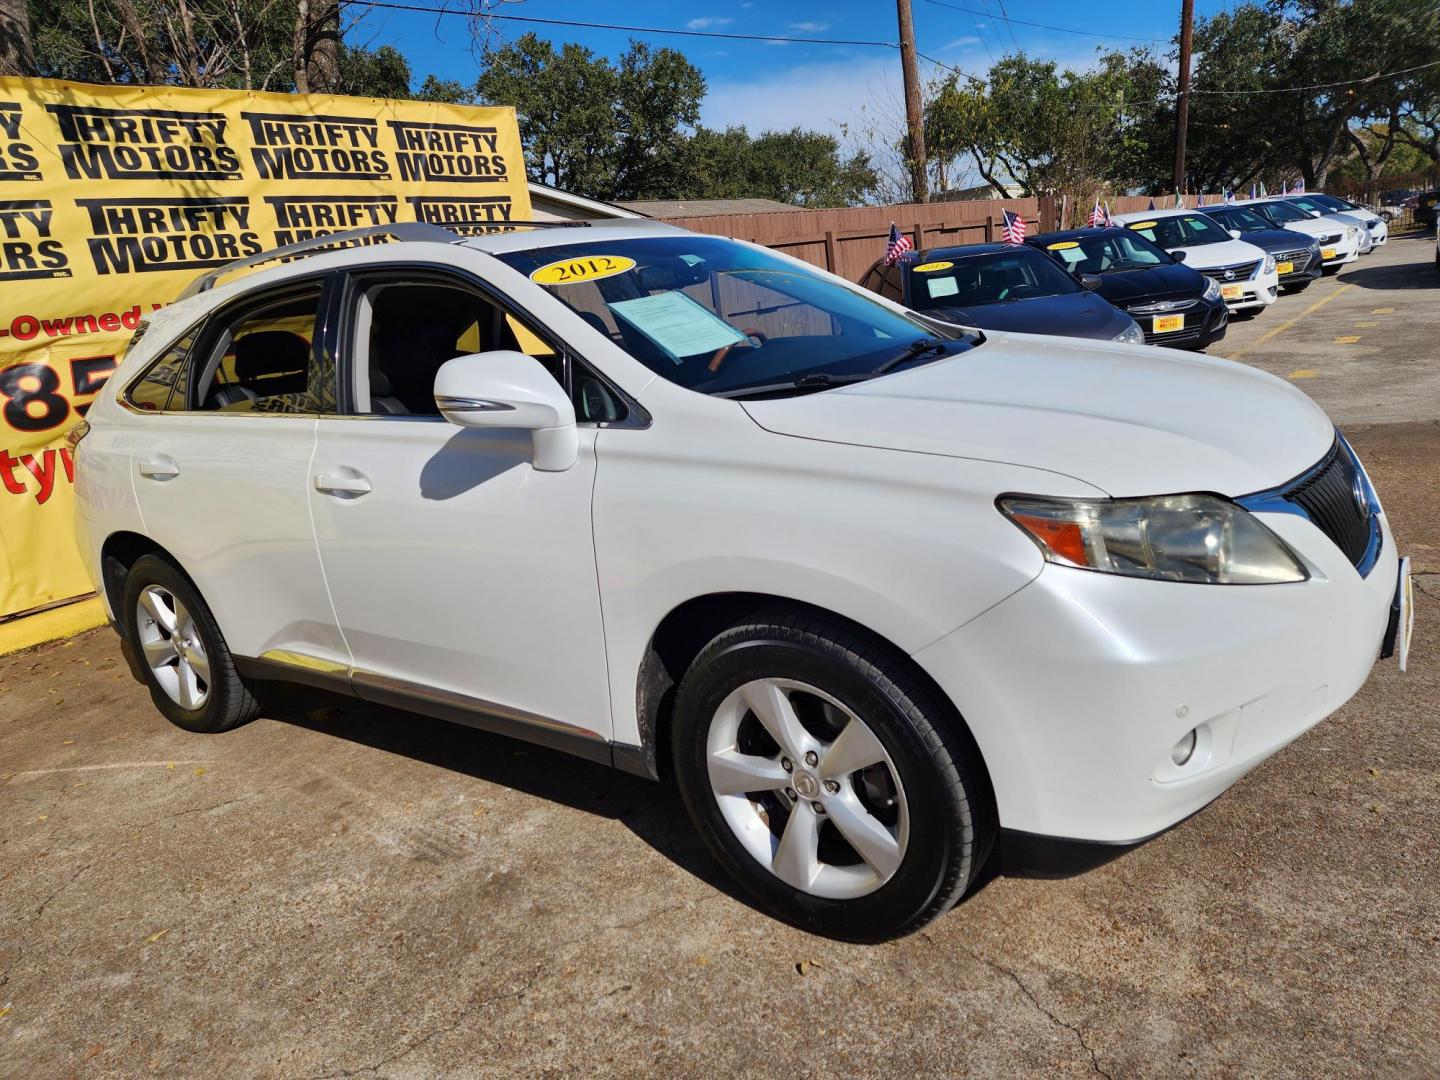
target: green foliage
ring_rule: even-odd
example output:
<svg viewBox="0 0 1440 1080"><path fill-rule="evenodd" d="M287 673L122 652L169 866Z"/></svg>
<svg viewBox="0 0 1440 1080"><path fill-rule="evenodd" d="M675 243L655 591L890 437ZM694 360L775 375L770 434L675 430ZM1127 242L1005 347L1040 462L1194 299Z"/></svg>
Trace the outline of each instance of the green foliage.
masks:
<svg viewBox="0 0 1440 1080"><path fill-rule="evenodd" d="M341 43L339 57L340 84L338 90L341 94L386 98L410 98L411 69L404 56L390 45L381 46L373 50L355 49Z"/></svg>
<svg viewBox="0 0 1440 1080"><path fill-rule="evenodd" d="M743 127L729 127L722 131L700 127L687 144L688 161L684 176L674 193L680 198L725 198L762 197L809 207L835 207L859 204L874 194L876 174L867 156L861 153L842 154L838 141L833 136L794 128L788 131L768 131L753 139Z"/></svg>

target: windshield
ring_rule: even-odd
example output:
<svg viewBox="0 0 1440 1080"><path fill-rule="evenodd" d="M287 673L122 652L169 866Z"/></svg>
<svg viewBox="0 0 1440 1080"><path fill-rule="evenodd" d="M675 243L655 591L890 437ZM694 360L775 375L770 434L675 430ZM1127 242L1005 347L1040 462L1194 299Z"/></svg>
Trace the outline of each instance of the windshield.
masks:
<svg viewBox="0 0 1440 1080"><path fill-rule="evenodd" d="M1289 200L1304 211L1314 211L1324 214L1329 214L1337 212L1334 209L1309 197L1299 197Z"/></svg>
<svg viewBox="0 0 1440 1080"><path fill-rule="evenodd" d="M1144 269L1159 265L1173 265L1174 261L1166 252L1137 233L1126 232L1092 236L1078 235L1064 239L1045 242L1045 250L1073 274L1101 274L1127 270Z"/></svg>
<svg viewBox="0 0 1440 1080"><path fill-rule="evenodd" d="M1312 216L1304 212L1291 204L1282 202L1272 202L1264 204L1257 208L1263 215L1278 223L1285 224L1301 221L1313 220Z"/></svg>
<svg viewBox="0 0 1440 1080"><path fill-rule="evenodd" d="M1324 194L1314 194L1305 197L1311 202L1317 204L1319 208L1327 208L1334 211L1343 212L1349 210L1359 210L1364 208L1356 204L1344 199Z"/></svg>
<svg viewBox="0 0 1440 1080"><path fill-rule="evenodd" d="M1229 240L1228 232L1215 222L1200 214L1182 214L1172 216L1129 223L1127 227L1166 249L1200 246Z"/></svg>
<svg viewBox="0 0 1440 1080"><path fill-rule="evenodd" d="M944 307L968 307L1080 292L1080 286L1050 260L1032 249L1018 247L1008 251L967 255L961 252L928 254L927 262L908 267L910 278L910 303L917 311Z"/></svg>
<svg viewBox="0 0 1440 1080"><path fill-rule="evenodd" d="M545 288L599 332L665 379L706 394L731 394L749 387L768 387L804 379L809 384L792 390L824 389L826 385L876 374L876 368L929 361L978 343L979 337L954 328L947 330L895 312L878 301L762 250L717 237L684 234L570 244L499 254L498 258Z"/></svg>
<svg viewBox="0 0 1440 1080"><path fill-rule="evenodd" d="M1243 207L1230 207L1206 211L1207 215L1216 220L1227 229L1233 229L1243 232L1251 232L1274 229L1273 223L1254 211Z"/></svg>

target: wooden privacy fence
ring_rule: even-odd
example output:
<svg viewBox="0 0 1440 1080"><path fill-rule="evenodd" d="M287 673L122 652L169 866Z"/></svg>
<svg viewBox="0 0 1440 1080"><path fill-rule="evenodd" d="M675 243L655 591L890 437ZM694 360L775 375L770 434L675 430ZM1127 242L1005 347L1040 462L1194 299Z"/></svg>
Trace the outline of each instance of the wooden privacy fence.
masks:
<svg viewBox="0 0 1440 1080"><path fill-rule="evenodd" d="M920 249L1000 240L1004 209L1024 216L1031 234L1060 228L1062 211L1071 228L1084 224L1094 200L1078 207L1074 200L1044 197L1037 199L977 200L837 209L659 219L706 235L722 235L761 244L815 264L851 281L858 280L885 249L892 222ZM1117 214L1147 209L1152 200L1145 196L1110 198L1111 211ZM1174 205L1172 196L1153 200L1157 209ZM1196 206L1201 196L1185 196L1186 206ZM1207 204L1219 203L1218 195L1202 196Z"/></svg>

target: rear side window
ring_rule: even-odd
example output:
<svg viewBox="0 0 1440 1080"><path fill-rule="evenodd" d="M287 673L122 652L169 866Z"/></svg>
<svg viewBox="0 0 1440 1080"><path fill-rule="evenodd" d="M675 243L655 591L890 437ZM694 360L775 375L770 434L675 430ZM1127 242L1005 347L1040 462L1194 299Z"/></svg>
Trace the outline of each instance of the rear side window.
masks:
<svg viewBox="0 0 1440 1080"><path fill-rule="evenodd" d="M143 377L132 385L125 395L125 400L137 409L148 412L178 411L184 409L185 377L196 334L193 330L154 361Z"/></svg>
<svg viewBox="0 0 1440 1080"><path fill-rule="evenodd" d="M318 282L302 289L248 308L222 323L218 338L208 350L207 364L196 393L204 410L296 414L331 413L336 412L336 380L333 362L319 356L315 347L322 290Z"/></svg>

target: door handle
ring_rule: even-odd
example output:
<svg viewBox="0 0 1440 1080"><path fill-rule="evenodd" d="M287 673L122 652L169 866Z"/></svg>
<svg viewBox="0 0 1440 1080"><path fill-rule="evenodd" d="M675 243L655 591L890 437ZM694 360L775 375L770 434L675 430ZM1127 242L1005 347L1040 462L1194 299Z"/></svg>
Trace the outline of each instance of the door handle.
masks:
<svg viewBox="0 0 1440 1080"><path fill-rule="evenodd" d="M335 495L362 495L370 492L372 488L368 479L360 475L344 475L317 473L313 479L315 489L320 492Z"/></svg>
<svg viewBox="0 0 1440 1080"><path fill-rule="evenodd" d="M141 476L155 480L162 481L168 480L178 476L180 471L176 462L172 459L163 455L154 459L142 460L138 463L138 470Z"/></svg>

